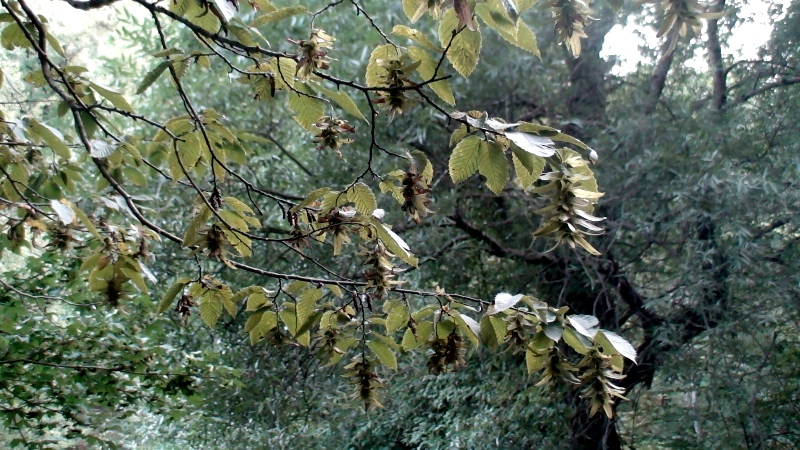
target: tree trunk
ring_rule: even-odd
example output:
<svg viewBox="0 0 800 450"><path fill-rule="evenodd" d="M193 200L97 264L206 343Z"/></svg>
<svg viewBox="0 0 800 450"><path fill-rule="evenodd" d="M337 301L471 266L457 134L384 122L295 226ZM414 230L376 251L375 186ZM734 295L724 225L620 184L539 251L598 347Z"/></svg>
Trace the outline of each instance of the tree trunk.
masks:
<svg viewBox="0 0 800 450"><path fill-rule="evenodd" d="M668 37L661 47L661 57L658 62L651 77L651 81L648 95L643 106L643 114L648 115L654 113L663 92L669 70L673 61L674 55L674 51L669 51L670 47L670 39Z"/></svg>
<svg viewBox="0 0 800 450"><path fill-rule="evenodd" d="M706 46L708 54L709 65L712 73L713 92L712 101L712 105L715 110L720 110L724 107L727 97L726 74L724 64L722 57L719 33L718 20L709 20L707 26L707 41ZM710 8L712 12L719 12L724 8L725 0L719 0Z"/></svg>

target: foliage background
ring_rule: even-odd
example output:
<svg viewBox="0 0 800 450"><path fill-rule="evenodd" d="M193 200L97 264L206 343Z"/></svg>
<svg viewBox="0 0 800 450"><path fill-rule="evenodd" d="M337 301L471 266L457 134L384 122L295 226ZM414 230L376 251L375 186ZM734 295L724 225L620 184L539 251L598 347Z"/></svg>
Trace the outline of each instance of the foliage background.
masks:
<svg viewBox="0 0 800 450"><path fill-rule="evenodd" d="M797 241L797 75L798 4L767 4L776 28L756 61L741 61L723 51L727 79L725 103L715 104L713 70L697 70L689 60L710 55L708 34L682 40L671 57L664 88L654 88L654 79L666 58L656 41L642 51L648 60L630 74L610 75L612 64L599 58L603 36L617 19L599 3L599 20L592 22L581 58L575 60L556 42L547 13L522 16L536 31L541 58L510 47L493 33L485 33L480 65L468 79L451 80L459 108L551 124L583 139L601 154L595 173L605 193L600 212L608 218L607 233L593 242L604 256L594 260L559 247L557 267L531 262L509 249L537 253L551 245L530 238L540 221L531 212L543 206L513 187L495 197L475 178L454 186L446 174L450 153L448 124L439 113L422 105L379 129L378 141L427 152L435 169L431 208L436 212L416 226L387 197L379 200L390 221L420 258L420 268L401 275L410 288L432 290L435 286L489 300L498 292L531 292L555 306L567 305L611 323L652 358L639 367L655 369L632 386L614 424L627 448L792 448L799 445L797 307L798 296ZM86 287L80 259L34 247L17 257L3 251L3 281L20 291L61 298L29 298L8 289L2 293L4 357L0 365L8 442L37 441L44 445L83 442L141 448L409 448L580 447L580 423L572 392L563 386L535 387L519 354L472 351L461 370L437 376L427 374L425 355L403 356L399 370L385 373L384 408L366 412L347 398L351 388L337 367L323 367L312 348L248 344L242 315L209 330L194 313L186 323L173 314L154 315L165 279L194 270L194 260L172 246L155 247L149 265L160 284L150 285L154 298L135 291L119 309L109 309ZM315 150L311 134L300 131L283 104L253 101L252 93L212 71L191 70L183 81L198 105L223 112L238 129L265 137L247 164L252 179L267 180L271 189L303 198L311 186L344 186L360 173L369 142L358 140L344 151L346 164L332 153ZM156 36L141 15L119 16L113 40L131 50L103 60L92 72L123 92L133 93L157 46ZM354 11L342 8L320 18L319 26L337 38L336 75L344 79L359 77L380 35L352 25ZM163 183L133 191L167 228L179 228L186 218L172 213L188 207L194 199ZM170 117L183 112L167 79L131 100L140 115ZM281 273L302 273L311 264L282 250L252 256L256 264ZM16 78L5 61L21 55L0 53L6 78L3 101L41 101L43 95ZM324 249L309 251L316 261L347 275L362 270L354 253L334 258ZM297 18L263 34L274 45L308 33L308 19ZM370 6L371 17L384 29L407 21L398 3ZM14 116L35 115L55 127L64 124L47 104L18 103ZM746 19L737 15L739 4L727 2L731 13L718 21L722 46ZM13 364L7 361L43 358L59 365L119 367L115 372ZM56 410L21 418L14 406L19 399L56 405ZM221 280L243 287L264 282L241 271L220 272ZM628 282L644 300L646 313L627 308L621 299ZM176 27L167 29L168 39L188 48L198 45L189 33ZM624 5L628 19L653 25L658 14ZM278 208L264 210L262 224L286 231ZM97 190L89 176L73 197L89 197ZM102 416L102 420L65 417L64 410ZM383 174L395 168L379 159L374 170ZM153 376L127 376L144 368ZM7 237L2 244L7 251L15 247ZM666 319L648 324L652 314Z"/></svg>

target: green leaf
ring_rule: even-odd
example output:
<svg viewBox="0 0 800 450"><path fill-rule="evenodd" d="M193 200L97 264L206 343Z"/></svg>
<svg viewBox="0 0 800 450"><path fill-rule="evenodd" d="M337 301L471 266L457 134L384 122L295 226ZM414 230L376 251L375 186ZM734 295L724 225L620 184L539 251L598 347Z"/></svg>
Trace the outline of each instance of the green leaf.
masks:
<svg viewBox="0 0 800 450"><path fill-rule="evenodd" d="M296 61L290 58L282 57L284 58L274 58L271 65L276 72L275 80L276 84L276 89L290 90L295 88L295 77L297 70L297 65Z"/></svg>
<svg viewBox="0 0 800 450"><path fill-rule="evenodd" d="M538 355L530 350L526 350L526 367L529 375L543 368L550 358L549 355Z"/></svg>
<svg viewBox="0 0 800 450"><path fill-rule="evenodd" d="M421 345L417 340L411 328L406 328L401 343L402 350L406 352L413 350Z"/></svg>
<svg viewBox="0 0 800 450"><path fill-rule="evenodd" d="M14 22L5 27L0 35L0 42L4 48L10 51L18 47L21 48L32 48L32 44L26 37L24 32L18 24ZM35 31L30 26L29 31L36 35Z"/></svg>
<svg viewBox="0 0 800 450"><path fill-rule="evenodd" d="M599 330L594 337L596 343L603 347L603 354L610 355L618 354L634 362L636 361L637 352L633 346L624 338L613 332L606 330Z"/></svg>
<svg viewBox="0 0 800 450"><path fill-rule="evenodd" d="M63 58L66 58L66 55L60 42L46 29L46 39L50 46L55 50L57 54Z"/></svg>
<svg viewBox="0 0 800 450"><path fill-rule="evenodd" d="M449 171L451 178L454 183L462 182L478 171L479 163L482 152L488 147L488 143L476 136L468 136L457 144L452 153L449 162Z"/></svg>
<svg viewBox="0 0 800 450"><path fill-rule="evenodd" d="M247 300L246 309L248 311L254 311L258 309L271 304L271 302L268 296L268 292L264 288L260 287L256 287L257 291L248 296Z"/></svg>
<svg viewBox="0 0 800 450"><path fill-rule="evenodd" d="M417 71L423 80L427 81L435 77L442 77L442 72L436 73L437 61L433 59L427 51L417 47L409 47L408 53L414 61L420 61ZM428 85L440 99L453 106L455 105L455 99L447 79L428 84Z"/></svg>
<svg viewBox="0 0 800 450"><path fill-rule="evenodd" d="M387 302L390 306L386 319L386 331L387 335L390 335L408 323L409 316L409 311L408 307L405 303L397 301Z"/></svg>
<svg viewBox="0 0 800 450"><path fill-rule="evenodd" d="M536 156L521 149L516 146L511 146L513 162L517 176L522 187L526 188L539 178L544 168L545 162L543 158Z"/></svg>
<svg viewBox="0 0 800 450"><path fill-rule="evenodd" d="M439 27L439 37L442 47L447 48L449 43L449 48L447 52L447 58L455 69L465 78L469 76L477 65L481 48L481 34L479 29L474 31L469 30L465 28L454 37L453 34L457 29L459 20L454 9L448 9L444 14Z"/></svg>
<svg viewBox="0 0 800 450"><path fill-rule="evenodd" d="M81 222L94 237L100 241L104 240L102 236L86 214L80 208L74 207L73 210Z"/></svg>
<svg viewBox="0 0 800 450"><path fill-rule="evenodd" d="M483 3L480 3L475 6L475 13L491 28L496 31L507 40L512 43L516 41L517 37L517 28L516 24L509 16L504 6L497 0L489 0Z"/></svg>
<svg viewBox="0 0 800 450"><path fill-rule="evenodd" d="M317 302L323 297L323 291L319 288L306 289L301 293L297 300L296 312L298 325L298 329L305 328L306 322L313 316ZM298 335L302 333L298 331Z"/></svg>
<svg viewBox="0 0 800 450"><path fill-rule="evenodd" d="M324 105L322 101L314 97L312 91L303 83L297 82L294 88L299 92L289 92L289 106L296 114L293 118L302 126L308 130L313 130L312 125L316 123L324 114Z"/></svg>
<svg viewBox="0 0 800 450"><path fill-rule="evenodd" d="M592 339L597 332L597 328L599 321L596 317L589 315L569 315L567 318L569 323L577 332L586 337Z"/></svg>
<svg viewBox="0 0 800 450"><path fill-rule="evenodd" d="M297 335L299 338L304 340L308 338L310 342L310 334L308 331L318 324L323 315L323 311L317 311L304 321L297 331Z"/></svg>
<svg viewBox="0 0 800 450"><path fill-rule="evenodd" d="M425 34L420 31L404 25L395 25L392 30L392 33L399 36L406 37L424 48L436 53L442 53L443 49L432 43Z"/></svg>
<svg viewBox="0 0 800 450"><path fill-rule="evenodd" d="M323 187L314 190L309 193L305 198L305 199L293 207L290 211L295 212L299 211L303 208L310 205L331 192L331 189L328 187Z"/></svg>
<svg viewBox="0 0 800 450"><path fill-rule="evenodd" d="M500 195L506 184L509 178L509 165L503 149L499 144L493 143L489 143L481 147L478 164L479 173L483 175L487 178L486 183L487 187L497 195Z"/></svg>
<svg viewBox="0 0 800 450"><path fill-rule="evenodd" d="M250 207L240 200L234 197L227 196L223 198L225 202L228 206L239 214L242 215L246 213L251 215L255 213L253 211Z"/></svg>
<svg viewBox="0 0 800 450"><path fill-rule="evenodd" d="M419 150L414 150L410 152L410 154L412 163L417 173L429 184L433 179L434 170L432 164L425 153Z"/></svg>
<svg viewBox="0 0 800 450"><path fill-rule="evenodd" d="M190 280L188 278L182 277L177 281L166 291L161 300L158 307L158 314L161 314L171 307L176 296L183 290L186 285Z"/></svg>
<svg viewBox="0 0 800 450"><path fill-rule="evenodd" d="M496 347L504 342L507 333L505 321L498 317L488 315L484 315L481 319L480 323L480 332L483 342L490 348Z"/></svg>
<svg viewBox="0 0 800 450"><path fill-rule="evenodd" d="M413 23L417 20L416 14L420 7L420 6L424 0L402 0L402 5L404 12L409 20Z"/></svg>
<svg viewBox="0 0 800 450"><path fill-rule="evenodd" d="M512 152L512 159L516 175L520 186L524 189L531 185L539 177L534 177L530 170L522 163L516 152Z"/></svg>
<svg viewBox="0 0 800 450"><path fill-rule="evenodd" d="M380 340L373 339L368 341L367 345L377 357L380 362L386 366L394 370L397 370L397 361L393 351L389 347L388 345Z"/></svg>
<svg viewBox="0 0 800 450"><path fill-rule="evenodd" d="M383 78L387 73L386 69L378 65L377 60L395 59L399 59L400 55L395 47L389 44L385 44L376 47L372 52L367 66L365 79L367 86L372 87L383 85L384 81Z"/></svg>
<svg viewBox="0 0 800 450"><path fill-rule="evenodd" d="M269 332L278 326L278 315L273 311L260 311L260 312L253 315L249 318L245 326L245 329L249 334L251 345L255 345L257 343ZM250 322L256 314L258 314L257 321ZM248 324L251 328L247 331Z"/></svg>
<svg viewBox="0 0 800 450"><path fill-rule="evenodd" d="M128 267L124 267L120 270L127 278L133 282L142 293L148 294L148 289L144 280L140 273L136 270Z"/></svg>
<svg viewBox="0 0 800 450"><path fill-rule="evenodd" d="M579 335L571 328L565 326L562 336L565 342L578 353L584 355L588 353L588 348L582 341Z"/></svg>
<svg viewBox="0 0 800 450"><path fill-rule="evenodd" d="M493 315L498 313L509 309L514 307L522 300L523 296L522 294L518 294L514 295L508 293L503 292L496 294L494 301L487 311L487 315Z"/></svg>
<svg viewBox="0 0 800 450"><path fill-rule="evenodd" d="M369 122L350 96L344 90L331 90L326 88L320 84L314 84L313 88L321 93L328 98L332 100L343 109L343 110L352 115L367 122Z"/></svg>
<svg viewBox="0 0 800 450"><path fill-rule="evenodd" d="M223 307L222 298L217 296L211 290L207 290L201 297L199 300L200 316L207 326L213 328L221 315Z"/></svg>
<svg viewBox="0 0 800 450"><path fill-rule="evenodd" d="M164 72L172 63L172 61L166 60L160 63L153 69L147 73L142 81L139 85L136 91L137 95L144 93Z"/></svg>
<svg viewBox="0 0 800 450"><path fill-rule="evenodd" d="M229 225L234 229L241 231L246 232L249 228L246 222L239 215L234 212L226 210L220 210L216 213Z"/></svg>
<svg viewBox="0 0 800 450"><path fill-rule="evenodd" d="M357 211L366 215L371 215L377 208L377 201L375 195L367 185L362 182L358 182L349 189L347 191L347 197L348 201L354 203Z"/></svg>
<svg viewBox="0 0 800 450"><path fill-rule="evenodd" d="M458 128L452 132L449 142L449 145L452 146L463 139L468 135L470 131L465 124L461 124Z"/></svg>
<svg viewBox="0 0 800 450"><path fill-rule="evenodd" d="M530 133L505 131L505 136L523 150L537 156L546 158L555 154L556 150L553 142L550 138L531 134Z"/></svg>
<svg viewBox="0 0 800 450"><path fill-rule="evenodd" d="M467 337L476 349L480 343L478 336L480 333L480 325L475 320L468 316L460 314L458 311L452 310L451 314L461 333Z"/></svg>
<svg viewBox="0 0 800 450"><path fill-rule="evenodd" d="M259 323L264 313L268 311L262 309L261 311L257 311L251 314L244 326L244 331L248 333ZM253 343L252 336L251 337L251 344Z"/></svg>
<svg viewBox="0 0 800 450"><path fill-rule="evenodd" d="M537 1L538 0L513 0L515 1L518 12L519 13L521 13L531 8Z"/></svg>
<svg viewBox="0 0 800 450"><path fill-rule="evenodd" d="M35 119L32 118L28 120L28 130L34 135L40 138L60 157L67 159L71 159L71 153L69 148L58 131L46 125L42 124Z"/></svg>
<svg viewBox="0 0 800 450"><path fill-rule="evenodd" d="M133 109L124 96L116 92L97 84L93 82L90 82L89 85L97 92L103 97L111 102L114 106L123 111L129 112L133 112Z"/></svg>
<svg viewBox="0 0 800 450"><path fill-rule="evenodd" d="M285 287L283 290L286 294L293 295L302 291L308 286L308 282L304 281L298 281L294 281Z"/></svg>
<svg viewBox="0 0 800 450"><path fill-rule="evenodd" d="M200 159L202 151L201 137L196 132L182 136L180 141L177 142L177 149L184 167L187 171L191 171L196 165ZM180 175L184 174L181 170ZM180 167L178 167L178 171L180 171Z"/></svg>
<svg viewBox="0 0 800 450"><path fill-rule="evenodd" d="M496 31L503 39L512 44L541 58L540 52L535 35L525 22L521 20L514 21L508 16L507 11L497 0L490 0L486 3L481 3L476 5L475 12L488 26Z"/></svg>
<svg viewBox="0 0 800 450"><path fill-rule="evenodd" d="M292 6L290 7L283 8L273 11L267 12L256 17L250 26L257 27L269 23L277 22L296 15L302 14L308 12L305 6Z"/></svg>
<svg viewBox="0 0 800 450"><path fill-rule="evenodd" d="M395 233L389 228L374 217L370 217L368 221L373 225L378 237L388 250L400 258L407 263L414 266L418 265L418 260L410 251L409 247L402 238Z"/></svg>
<svg viewBox="0 0 800 450"><path fill-rule="evenodd" d="M233 299L234 295L231 289L226 285L218 285L213 291L215 296L219 299L230 316L235 318L238 312L237 306Z"/></svg>

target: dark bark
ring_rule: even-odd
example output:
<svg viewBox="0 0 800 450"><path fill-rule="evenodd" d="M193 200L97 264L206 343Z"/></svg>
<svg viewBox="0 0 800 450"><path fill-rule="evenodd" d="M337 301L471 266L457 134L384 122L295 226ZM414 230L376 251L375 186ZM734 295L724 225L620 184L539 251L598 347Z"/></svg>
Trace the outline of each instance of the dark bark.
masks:
<svg viewBox="0 0 800 450"><path fill-rule="evenodd" d="M727 97L726 72L722 58L721 45L719 37L719 31L718 20L709 20L707 27L707 41L706 46L708 54L709 64L711 71L713 87L712 105L715 110L721 110L725 104ZM712 12L718 12L724 9L725 0L719 0L710 8Z"/></svg>
<svg viewBox="0 0 800 450"><path fill-rule="evenodd" d="M654 113L663 92L664 87L666 83L667 76L674 58L674 51L670 51L670 39L669 38L662 44L661 51L661 57L657 63L652 75L648 95L643 106L643 114L648 115Z"/></svg>

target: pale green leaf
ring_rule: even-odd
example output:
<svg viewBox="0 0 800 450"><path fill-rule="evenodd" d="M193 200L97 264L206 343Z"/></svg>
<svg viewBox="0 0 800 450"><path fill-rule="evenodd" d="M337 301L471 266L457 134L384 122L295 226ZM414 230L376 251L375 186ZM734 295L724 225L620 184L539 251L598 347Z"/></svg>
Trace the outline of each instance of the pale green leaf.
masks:
<svg viewBox="0 0 800 450"><path fill-rule="evenodd" d="M190 280L187 278L181 278L177 281L166 291L161 300L158 307L158 313L161 314L171 307L173 303L176 296L183 290L186 285Z"/></svg>
<svg viewBox="0 0 800 450"><path fill-rule="evenodd" d="M489 308L486 315L493 315L506 310L512 308L517 305L522 298L523 298L523 294L512 295L508 293L498 293L495 297L494 302Z"/></svg>
<svg viewBox="0 0 800 450"><path fill-rule="evenodd" d="M509 16L505 8L500 2L500 0L487 0L486 2L477 4L474 10L478 17L491 28L510 42L515 42L517 38L517 25Z"/></svg>
<svg viewBox="0 0 800 450"><path fill-rule="evenodd" d="M377 357L380 362L386 366L394 370L397 370L397 361L393 351L391 349L385 342L377 339L373 339L368 341L367 345Z"/></svg>
<svg viewBox="0 0 800 450"><path fill-rule="evenodd" d="M460 314L458 311L452 310L451 314L454 320L462 334L467 337L475 348L479 347L480 341L478 337L480 333L480 325L475 320L468 316Z"/></svg>
<svg viewBox="0 0 800 450"><path fill-rule="evenodd" d="M442 77L441 68L439 73L436 73L437 61L433 59L427 51L418 47L410 47L407 51L413 60L421 62L416 71L425 82L434 78L434 74L436 78ZM452 106L456 105L453 93L447 80L442 80L426 85L431 88L438 97Z"/></svg>
<svg viewBox="0 0 800 450"><path fill-rule="evenodd" d="M50 203L51 207L56 213L61 221L65 226L71 226L75 221L76 215L71 204L67 200L63 199L60 201L53 199Z"/></svg>
<svg viewBox="0 0 800 450"><path fill-rule="evenodd" d="M371 215L377 208L377 201L375 196L371 189L367 185L362 182L358 182L346 191L348 201L354 203L357 211L366 215Z"/></svg>
<svg viewBox="0 0 800 450"><path fill-rule="evenodd" d="M129 112L133 112L133 109L123 95L93 82L89 82L90 86L103 97L113 104L117 108L123 111Z"/></svg>
<svg viewBox="0 0 800 450"><path fill-rule="evenodd" d="M254 19L251 25L253 27L257 27L269 23L277 22L296 15L302 14L307 12L306 6L292 6L290 7L282 8L261 14Z"/></svg>
<svg viewBox="0 0 800 450"><path fill-rule="evenodd" d="M66 159L70 159L71 153L68 145L64 142L62 134L53 128L39 122L35 119L32 118L28 120L28 129L31 134L40 138L60 157Z"/></svg>
<svg viewBox="0 0 800 450"><path fill-rule="evenodd" d="M579 333L589 338L593 338L598 329L599 321L596 317L589 315L571 315L566 317L570 325Z"/></svg>
<svg viewBox="0 0 800 450"><path fill-rule="evenodd" d="M589 350L586 345L578 334L571 328L565 327L563 333L563 338L566 343L578 353L583 355L587 354Z"/></svg>
<svg viewBox="0 0 800 450"><path fill-rule="evenodd" d="M329 187L323 187L314 190L309 193L304 200L299 203L292 208L291 211L294 212L300 211L301 209L310 205L325 196L332 192Z"/></svg>
<svg viewBox="0 0 800 450"><path fill-rule="evenodd" d="M512 158L514 163L515 171L522 187L525 188L529 186L539 178L545 165L545 161L543 158L536 156L521 149L516 146L511 146Z"/></svg>
<svg viewBox="0 0 800 450"><path fill-rule="evenodd" d="M275 80L276 84L276 89L280 89L289 90L294 89L296 83L295 78L297 70L297 65L296 61L290 58L283 57L281 58L273 58L271 64L274 70L276 70Z"/></svg>
<svg viewBox="0 0 800 450"><path fill-rule="evenodd" d="M316 123L324 114L324 105L322 101L315 97L312 91L303 83L299 82L295 84L295 89L299 92L289 92L289 106L295 113L294 119L302 126L308 130L313 130L312 125Z"/></svg>
<svg viewBox="0 0 800 450"><path fill-rule="evenodd" d="M271 304L270 300L265 289L257 287L258 290L250 295L247 300L246 311L254 311L258 309Z"/></svg>
<svg viewBox="0 0 800 450"><path fill-rule="evenodd" d="M217 213L228 225L234 229L246 232L249 228L247 224L239 215L234 212L226 210L219 210Z"/></svg>
<svg viewBox="0 0 800 450"><path fill-rule="evenodd" d="M346 112L366 122L369 122L350 96L344 90L331 90L326 88L320 84L314 84L313 88L320 92L326 97L332 100Z"/></svg>
<svg viewBox="0 0 800 450"><path fill-rule="evenodd" d="M147 294L149 292L145 282L141 274L136 270L128 267L124 267L119 270L132 282L142 293Z"/></svg>
<svg viewBox="0 0 800 450"><path fill-rule="evenodd" d="M537 156L548 158L554 154L556 150L553 142L550 138L522 132L515 132L507 131L505 133L506 137L523 150Z"/></svg>
<svg viewBox="0 0 800 450"><path fill-rule="evenodd" d="M199 300L200 315L206 325L213 328L221 315L223 307L222 298L207 290L206 292Z"/></svg>
<svg viewBox="0 0 800 450"><path fill-rule="evenodd" d="M83 212L80 208L74 207L73 210L84 226L95 238L101 241L104 240L102 236L89 218L84 211Z"/></svg>
<svg viewBox="0 0 800 450"><path fill-rule="evenodd" d="M532 374L540 369L545 366L549 359L549 355L538 355L530 350L526 350L526 366L528 374Z"/></svg>
<svg viewBox="0 0 800 450"><path fill-rule="evenodd" d="M298 325L298 330L304 327L306 323L313 315L318 301L323 297L323 291L319 288L312 288L306 290L301 293L297 300L296 313Z"/></svg>
<svg viewBox="0 0 800 450"><path fill-rule="evenodd" d="M376 47L371 53L368 65L366 70L366 74L365 78L367 86L372 87L379 86L384 84L384 78L387 73L386 69L378 65L378 60L387 60L399 59L400 55L395 47L389 44L385 44Z"/></svg>
<svg viewBox="0 0 800 450"><path fill-rule="evenodd" d="M258 318L258 322L254 323L249 331L251 345L254 345L262 339L269 332L278 326L278 315L273 311L263 311ZM247 323L251 323L249 319Z"/></svg>
<svg viewBox="0 0 800 450"><path fill-rule="evenodd" d="M408 307L404 302L395 301L389 304L393 305L389 310L386 319L386 331L388 335L390 335L408 323L409 315L409 311Z"/></svg>
<svg viewBox="0 0 800 450"><path fill-rule="evenodd" d="M411 328L406 328L403 337L401 344L403 351L407 352L412 350L418 347L422 344L417 340Z"/></svg>
<svg viewBox="0 0 800 450"><path fill-rule="evenodd" d="M399 36L406 37L424 48L434 52L435 53L442 53L443 49L437 46L432 42L428 38L425 34L420 31L404 25L395 25L392 30L392 33Z"/></svg>
<svg viewBox="0 0 800 450"><path fill-rule="evenodd" d="M439 38L442 46L446 48L449 46L447 53L447 57L453 67L465 78L469 76L477 65L481 48L481 34L479 29L474 31L464 28L453 38L453 34L457 29L459 20L454 9L448 9L444 14L439 26Z"/></svg>
<svg viewBox="0 0 800 450"><path fill-rule="evenodd" d="M252 215L254 212L250 207L240 200L234 197L227 196L223 198L225 202L228 206L239 214L243 214L247 213Z"/></svg>
<svg viewBox="0 0 800 450"><path fill-rule="evenodd" d="M624 338L613 332L606 330L599 330L594 337L595 342L603 347L603 353L609 355L618 354L634 362L636 361L637 352L635 348Z"/></svg>
<svg viewBox="0 0 800 450"><path fill-rule="evenodd" d="M404 12L409 20L412 22L416 22L415 16L417 12L420 8L420 6L424 0L402 0L402 5Z"/></svg>
<svg viewBox="0 0 800 450"><path fill-rule="evenodd" d="M414 150L410 152L411 161L417 173L429 184L433 179L433 166L425 153L419 150Z"/></svg>
<svg viewBox="0 0 800 450"><path fill-rule="evenodd" d="M488 143L476 136L468 136L457 144L452 153L449 162L449 173L454 183L462 182L478 171L480 156L482 152L485 152L488 147Z"/></svg>
<svg viewBox="0 0 800 450"><path fill-rule="evenodd" d="M139 85L136 91L137 95L144 93L164 72L173 62L169 60L165 60L160 63L153 69L146 74L144 78Z"/></svg>
<svg viewBox="0 0 800 450"><path fill-rule="evenodd" d="M468 135L469 133L468 127L464 124L461 124L451 135L449 142L449 144L451 147Z"/></svg>
<svg viewBox="0 0 800 450"><path fill-rule="evenodd" d="M503 149L499 144L493 143L489 143L481 147L478 164L479 173L486 177L486 186L498 196L502 192L509 178L509 165Z"/></svg>

